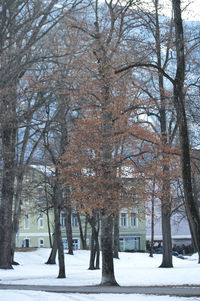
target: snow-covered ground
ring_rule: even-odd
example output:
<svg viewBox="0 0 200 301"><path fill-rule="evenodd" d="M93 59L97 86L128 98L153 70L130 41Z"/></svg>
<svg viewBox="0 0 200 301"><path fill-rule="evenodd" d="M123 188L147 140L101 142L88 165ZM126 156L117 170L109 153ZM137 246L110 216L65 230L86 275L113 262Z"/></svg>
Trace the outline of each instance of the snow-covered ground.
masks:
<svg viewBox="0 0 200 301"><path fill-rule="evenodd" d="M88 294L90 295L82 294L71 294L51 293L31 291L0 291L0 300L3 301L11 301L9 300L16 301L56 301L54 300L63 301L199 301L200 299L198 298L171 297L167 296L158 296L146 295L124 294Z"/></svg>
<svg viewBox="0 0 200 301"><path fill-rule="evenodd" d="M66 266L66 279L57 279L58 269L58 265L48 265L44 264L51 250L47 249L37 249L39 250L28 252L17 252L14 259L19 262L20 266L14 266L14 270L0 270L0 283L8 284L61 285L71 286L82 285L92 285L99 284L101 279L101 270L88 271L89 257L89 251L75 251L73 256L65 254ZM197 262L197 255L183 259L173 257L174 268L166 269L158 268L162 259L162 255L155 255L151 259L147 253L120 253L120 260L115 259L115 271L116 279L120 285L127 286L131 286L140 285L144 286L153 285L177 285L200 284L200 266ZM124 295L96 294L91 294L87 295L81 294L60 294L31 291L6 291L0 290L0 301L8 301L6 300L21 301L51 301L58 297L59 301L87 301L91 300L98 301L114 301L122 300L131 301L143 301L145 297L145 301L168 301L191 300L200 301L200 298L189 298L161 296Z"/></svg>

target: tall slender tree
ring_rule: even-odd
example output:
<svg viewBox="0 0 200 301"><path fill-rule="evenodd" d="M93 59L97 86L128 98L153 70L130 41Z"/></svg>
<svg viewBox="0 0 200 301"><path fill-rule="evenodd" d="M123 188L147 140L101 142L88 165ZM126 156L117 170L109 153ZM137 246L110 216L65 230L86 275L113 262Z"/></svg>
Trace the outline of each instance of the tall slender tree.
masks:
<svg viewBox="0 0 200 301"><path fill-rule="evenodd" d="M186 210L187 214L190 224L191 230L195 245L199 255L199 264L200 262L200 218L195 203L192 186L191 169L190 149L189 145L188 128L188 123L186 114L185 103L184 81L185 79L185 61L184 40L182 19L181 12L181 0L172 0L174 15L175 28L176 36L176 54L177 60L176 75L174 81L174 103L176 111L178 121L180 142L181 150L181 159L184 193Z"/></svg>

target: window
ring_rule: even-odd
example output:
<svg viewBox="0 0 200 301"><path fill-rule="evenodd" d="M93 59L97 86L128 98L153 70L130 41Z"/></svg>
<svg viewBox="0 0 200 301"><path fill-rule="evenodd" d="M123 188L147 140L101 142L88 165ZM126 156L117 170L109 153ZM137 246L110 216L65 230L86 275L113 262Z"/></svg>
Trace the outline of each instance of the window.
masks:
<svg viewBox="0 0 200 301"><path fill-rule="evenodd" d="M64 228L66 227L66 218L65 214L61 213L61 227Z"/></svg>
<svg viewBox="0 0 200 301"><path fill-rule="evenodd" d="M44 246L44 239L43 238L39 238L38 244L39 248L45 247Z"/></svg>
<svg viewBox="0 0 200 301"><path fill-rule="evenodd" d="M26 238L22 240L22 247L24 247L29 248L30 246L30 239L28 238Z"/></svg>
<svg viewBox="0 0 200 301"><path fill-rule="evenodd" d="M127 227L127 213L121 213L121 216L120 221L121 227Z"/></svg>
<svg viewBox="0 0 200 301"><path fill-rule="evenodd" d="M120 247L120 251L128 251L139 250L140 248L140 237L122 237L119 239Z"/></svg>
<svg viewBox="0 0 200 301"><path fill-rule="evenodd" d="M131 213L130 217L131 219L131 227L137 227L138 226L138 222L137 215L136 213Z"/></svg>
<svg viewBox="0 0 200 301"><path fill-rule="evenodd" d="M76 250L80 248L79 245L79 240L77 239L73 239L73 249Z"/></svg>
<svg viewBox="0 0 200 301"><path fill-rule="evenodd" d="M24 219L24 229L29 229L29 215L27 214L25 214Z"/></svg>
<svg viewBox="0 0 200 301"><path fill-rule="evenodd" d="M43 215L44 214L40 213L38 219L38 228L43 228L44 226L43 219Z"/></svg>
<svg viewBox="0 0 200 301"><path fill-rule="evenodd" d="M125 243L123 238L120 238L119 241L119 249L120 251L124 251L125 249Z"/></svg>
<svg viewBox="0 0 200 301"><path fill-rule="evenodd" d="M135 250L139 250L140 248L140 237L134 237L134 248Z"/></svg>
<svg viewBox="0 0 200 301"><path fill-rule="evenodd" d="M76 239L76 238L72 240L73 244L73 249L75 250L80 249L80 243L79 239ZM66 238L62 238L63 246L65 249L68 249L68 242Z"/></svg>
<svg viewBox="0 0 200 301"><path fill-rule="evenodd" d="M77 214L73 213L72 216L72 227L74 228L78 228L78 219Z"/></svg>

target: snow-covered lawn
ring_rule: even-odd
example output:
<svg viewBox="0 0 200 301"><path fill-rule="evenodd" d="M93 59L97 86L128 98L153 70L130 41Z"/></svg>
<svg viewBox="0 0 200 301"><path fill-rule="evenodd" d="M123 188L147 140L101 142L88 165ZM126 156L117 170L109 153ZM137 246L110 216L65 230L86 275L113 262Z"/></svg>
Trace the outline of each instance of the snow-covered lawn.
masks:
<svg viewBox="0 0 200 301"><path fill-rule="evenodd" d="M167 296L158 296L146 295L124 294L88 294L90 295L82 294L71 294L51 293L32 291L0 291L0 300L3 301L56 301L54 300L63 301L199 301L200 299L198 298L171 297Z"/></svg>
<svg viewBox="0 0 200 301"><path fill-rule="evenodd" d="M73 256L65 254L66 268L66 279L57 279L58 269L58 265L48 265L44 264L51 250L47 249L37 249L39 250L28 252L16 252L15 259L21 265L15 266L13 270L0 270L0 283L8 284L61 285L71 286L84 285L92 285L99 284L101 279L101 270L92 271L88 270L89 258L89 251L75 251ZM147 253L120 253L120 260L115 259L115 270L116 278L119 284L125 286L131 286L140 285L144 286L153 285L177 285L200 284L200 266L197 262L197 255L183 259L173 257L174 268L166 269L158 268L162 259L162 255L155 255L151 259ZM103 294L99 295L63 294L58 294L59 301L65 300L66 301L84 301L89 300L100 301L113 300L140 301L144 300L149 301L200 300L199 298L193 298L169 297L165 296L161 297L136 295L113 295ZM57 294L53 293L22 291L4 291L0 290L0 301L10 300L31 301L47 301L55 300Z"/></svg>
<svg viewBox="0 0 200 301"><path fill-rule="evenodd" d="M0 270L0 275L1 283L20 284L34 284L57 285L67 285L71 286L82 285L92 285L99 284L101 279L101 270L88 270L90 252L81 250L75 251L73 256L66 254L65 256L66 268L66 279L57 279L58 273L58 265L48 265L44 264L47 260L50 253L50 249L41 249L29 252L16 252L15 259L21 264L18 266L14 266L14 270ZM185 260L173 257L174 268L164 269L158 268L161 263L162 255L156 254L151 259L147 253L130 253L120 252L120 259L115 259L115 273L118 284L126 286L145 285L161 285L200 284L200 266L197 262L197 254L194 255Z"/></svg>

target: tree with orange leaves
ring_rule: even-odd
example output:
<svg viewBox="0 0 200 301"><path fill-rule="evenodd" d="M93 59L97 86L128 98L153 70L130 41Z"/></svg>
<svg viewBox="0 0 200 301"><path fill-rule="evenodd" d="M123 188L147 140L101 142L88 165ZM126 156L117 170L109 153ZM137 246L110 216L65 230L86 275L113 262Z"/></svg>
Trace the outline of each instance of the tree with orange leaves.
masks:
<svg viewBox="0 0 200 301"><path fill-rule="evenodd" d="M119 172L120 167L126 158L128 162L129 155L121 151L123 144L128 144L129 131L127 129L129 126L129 120L134 120L138 131L145 131L140 124L136 122L137 117L133 113L135 109L142 105L137 98L137 93L131 81L126 79L121 80L119 76L114 75L114 67L117 62L121 43L123 43L123 37L128 31L126 15L129 7L134 1L127 1L124 6L120 6L120 2L114 3L110 1L103 4L97 1L94 4L94 22L92 23L81 17L79 23L73 26L73 28L80 31L84 37L82 41L83 49L86 48L87 52L81 55L79 74L77 85L79 84L79 90L77 94L77 101L82 104L79 109L80 118L76 120L69 143L62 158L61 171L63 182L71 187L72 198L76 206L79 210L84 211L91 215L94 210L100 213L101 217L101 238L102 260L102 285L117 285L114 274L112 238L113 226L113 216L115 212L119 210L119 206L122 202L123 186L120 179ZM133 92L135 95L133 103ZM115 152L117 148L119 151Z"/></svg>

